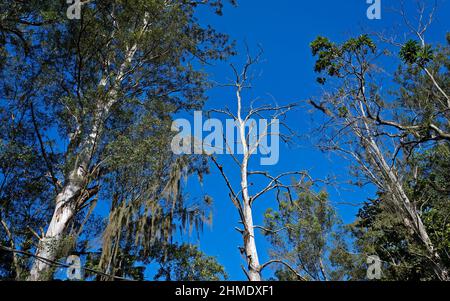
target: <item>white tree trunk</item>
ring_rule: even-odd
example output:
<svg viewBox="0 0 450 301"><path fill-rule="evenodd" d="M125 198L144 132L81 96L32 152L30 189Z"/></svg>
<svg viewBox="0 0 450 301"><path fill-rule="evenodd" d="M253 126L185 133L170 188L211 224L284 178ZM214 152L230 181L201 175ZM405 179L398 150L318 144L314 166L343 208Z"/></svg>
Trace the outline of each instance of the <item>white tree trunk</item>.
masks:
<svg viewBox="0 0 450 301"><path fill-rule="evenodd" d="M243 238L245 254L248 267L248 277L250 281L262 281L261 273L261 269L256 244L254 229L252 206L248 188L248 163L251 155L250 148L247 142L245 128L246 125L241 116L241 111L242 107L240 89L237 93L238 109L237 119L239 129L240 141L242 144L244 154L241 167L241 187L243 199L243 221L244 227Z"/></svg>
<svg viewBox="0 0 450 301"><path fill-rule="evenodd" d="M366 120L366 113L360 100L359 104L361 113L364 118L363 121L365 132L361 132L360 128L354 127L354 131L357 136L365 142L364 148L376 163L376 167L382 178L383 188L391 192L394 198L394 204L397 208L398 212L404 216L404 222L405 226L418 236L424 245L427 251L427 256L433 263L433 270L440 280L450 281L448 272L433 244L424 225L420 215L415 206L410 200L405 191L401 181L397 175L395 169L388 164L380 148L375 140L370 127ZM381 182L375 179L376 182Z"/></svg>
<svg viewBox="0 0 450 301"><path fill-rule="evenodd" d="M244 225L245 229L243 235L245 253L247 261L248 267L248 276L250 281L261 281L262 279L261 275L259 259L257 251L256 243L255 239L253 219L252 214L252 210L250 206L244 206Z"/></svg>
<svg viewBox="0 0 450 301"><path fill-rule="evenodd" d="M89 134L85 140L81 145L81 151L77 155L77 159L72 171L66 180L63 188L56 198L56 207L47 231L43 239L41 239L36 252L36 258L34 262L28 279L32 281L42 280L46 280L50 278L49 272L51 266L49 263L38 259L43 258L54 261L56 255L52 249L52 246L57 246L72 218L77 214L76 210L81 192L88 184L88 172L91 163L92 157L96 150L98 142L102 135L104 118L108 115L113 105L117 103L120 86L126 74L126 70L129 68L138 49L137 43L126 49L124 60L121 64L115 77L114 83L107 93L108 97L108 101L104 105L101 100L97 104L97 111L93 117L94 123ZM105 72L98 85L101 90L107 88L108 79L112 76ZM144 20L141 35L147 31L149 23L149 17L146 13Z"/></svg>
<svg viewBox="0 0 450 301"><path fill-rule="evenodd" d="M86 148L81 152L80 156L82 156L80 164L76 164L77 167L71 172L66 180L65 184L61 191L57 196L55 201L56 205L53 215L45 235L39 243L36 253L36 257L32 266L28 280L32 281L47 280L51 278L51 270L52 264L48 261L56 261L57 249L69 223L76 214L77 206L82 189L87 184L86 173L89 164L90 158L88 150L92 150L95 146L95 142L94 135L90 135L87 142ZM45 262L45 259L50 260Z"/></svg>
<svg viewBox="0 0 450 301"><path fill-rule="evenodd" d="M248 276L250 281L262 281L259 259L257 250L254 230L253 215L248 189L247 159L244 159L244 163L242 166L241 175L242 179L241 186L243 197L243 207L244 227L243 238L245 253L246 258L248 266Z"/></svg>
<svg viewBox="0 0 450 301"><path fill-rule="evenodd" d="M57 196L61 200L57 205L45 236L39 243L36 254L36 258L32 267L28 280L33 281L39 281L52 279L50 274L52 265L47 261L41 259L47 259L53 261L56 259L56 249L61 239L68 224L75 214L75 208L73 208L70 195L66 192L63 192Z"/></svg>

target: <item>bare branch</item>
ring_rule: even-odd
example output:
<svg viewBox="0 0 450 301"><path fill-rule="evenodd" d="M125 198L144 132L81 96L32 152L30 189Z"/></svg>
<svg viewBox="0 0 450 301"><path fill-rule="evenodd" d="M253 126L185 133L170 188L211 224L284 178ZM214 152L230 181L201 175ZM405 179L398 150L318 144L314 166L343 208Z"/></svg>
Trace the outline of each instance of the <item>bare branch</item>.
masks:
<svg viewBox="0 0 450 301"><path fill-rule="evenodd" d="M304 281L309 281L300 274L292 267L287 263L281 260L271 260L261 265L260 271L261 269L261 271L267 267L272 264L281 264L285 266L299 278L299 280Z"/></svg>

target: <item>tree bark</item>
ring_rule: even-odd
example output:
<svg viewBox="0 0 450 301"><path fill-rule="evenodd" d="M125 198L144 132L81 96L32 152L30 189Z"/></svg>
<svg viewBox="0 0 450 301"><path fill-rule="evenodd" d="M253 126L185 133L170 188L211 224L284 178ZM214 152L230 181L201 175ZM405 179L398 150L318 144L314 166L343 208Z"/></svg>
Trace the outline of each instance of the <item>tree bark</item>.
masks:
<svg viewBox="0 0 450 301"><path fill-rule="evenodd" d="M244 215L245 221L244 219L245 229L243 235L244 245L246 258L248 266L248 277L250 281L262 281L261 272L261 268L257 251L256 243L255 239L253 219L252 214L252 210L250 206L244 206Z"/></svg>
<svg viewBox="0 0 450 301"><path fill-rule="evenodd" d="M449 274L439 254L436 250L427 232L420 215L414 205L410 200L404 189L401 181L394 170L387 162L380 148L375 140L370 127L366 119L367 118L362 101L359 101L360 112L363 117L363 125L365 132L361 132L360 128L354 127L355 133L361 140L365 142L363 146L376 164L376 169L378 169L385 187L381 187L392 193L394 200L394 204L397 208L400 214L404 215L404 225L417 235L425 247L428 253L427 257L433 262L433 270L440 280L446 281L450 281Z"/></svg>
<svg viewBox="0 0 450 301"><path fill-rule="evenodd" d="M56 197L55 203L56 203L55 209L51 220L45 235L39 243L36 253L36 258L31 269L28 280L33 281L47 280L51 279L51 265L47 262L38 258L43 258L55 261L57 250L69 223L73 219L77 212L78 203L82 191L87 184L87 173L90 163L90 155L95 149L98 127L95 126L92 132L89 136L84 148L81 152L74 169L70 172L61 191Z"/></svg>
<svg viewBox="0 0 450 301"><path fill-rule="evenodd" d="M250 281L262 281L261 270L256 244L254 229L252 206L248 188L248 163L251 155L250 148L247 142L245 128L246 125L241 116L241 112L242 108L240 87L237 92L238 109L237 120L239 129L239 133L244 153L241 168L241 186L243 201L243 219L244 227L243 238L245 254L248 267L247 275Z"/></svg>
<svg viewBox="0 0 450 301"><path fill-rule="evenodd" d="M36 254L36 258L32 267L28 280L31 281L43 281L51 279L51 265L47 262L38 258L43 258L51 260L54 260L56 256L56 250L61 239L68 224L75 214L75 209L72 204L70 194L73 192L80 192L79 188L71 184L64 187L64 191L58 195L57 199L61 200L57 204L49 226L45 235L39 243Z"/></svg>
<svg viewBox="0 0 450 301"><path fill-rule="evenodd" d="M59 244L69 223L77 213L81 193L88 184L88 175L93 155L97 148L98 141L101 137L103 130L103 124L112 107L118 100L119 89L127 69L131 63L137 50L137 44L134 45L127 49L123 63L121 64L115 79L115 83L110 89L108 93L107 101L104 105L99 99L96 113L94 117L94 123L87 137L81 145L81 151L76 156L77 159L73 168L69 174L61 191L57 196L55 201L56 205L51 221L45 235L39 243L36 253L36 258L31 269L28 280L32 281L47 280L51 278L51 264L37 258L44 258L54 261L56 256L55 249ZM99 87L105 89L107 84L107 80L108 76L105 75L99 82ZM144 28L147 28L148 22L146 19L144 23Z"/></svg>

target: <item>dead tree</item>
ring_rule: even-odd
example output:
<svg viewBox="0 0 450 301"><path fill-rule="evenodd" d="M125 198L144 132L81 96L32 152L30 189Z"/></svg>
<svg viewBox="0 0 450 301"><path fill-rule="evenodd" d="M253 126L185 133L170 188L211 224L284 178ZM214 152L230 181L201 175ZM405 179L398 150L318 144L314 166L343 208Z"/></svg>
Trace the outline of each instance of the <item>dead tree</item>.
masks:
<svg viewBox="0 0 450 301"><path fill-rule="evenodd" d="M234 147L227 137L223 137L228 153L236 164L236 168L240 171L240 176L238 189L233 184L233 179L229 176L229 172L219 161L218 156L212 155L211 159L221 174L229 192L229 196L240 217L243 229L235 228L242 236L243 246L240 250L246 261L247 267L242 267L249 281L262 281L261 273L263 269L273 263L286 265L291 271L296 271L286 263L278 260L273 260L263 264L260 263L255 235L255 231L259 226L254 224L253 208L255 201L272 192L279 196L285 192L290 195L290 189L295 186L282 184L282 180L291 177L309 178L307 172L288 172L273 176L268 171L252 170L250 162L261 145L262 140L270 137L283 140L285 143L293 137L293 133L284 121L285 115L297 106L293 104L280 106L276 105L264 105L254 108L252 103L249 109L244 109L243 90L251 88L249 73L250 68L259 61L261 53L255 57L248 55L246 63L240 73L232 66L235 78L233 84L223 85L234 89L236 97L235 102L237 111L233 113L229 108L212 110L211 112L222 114L233 121L237 129L238 139L242 152L242 156L235 155L230 149ZM270 121L260 128L256 138L255 122L252 122L252 118L269 118ZM254 187L250 178L259 176L258 183L268 182L258 191L253 191ZM289 134L283 134L278 130L271 130L272 125L278 124L287 130Z"/></svg>

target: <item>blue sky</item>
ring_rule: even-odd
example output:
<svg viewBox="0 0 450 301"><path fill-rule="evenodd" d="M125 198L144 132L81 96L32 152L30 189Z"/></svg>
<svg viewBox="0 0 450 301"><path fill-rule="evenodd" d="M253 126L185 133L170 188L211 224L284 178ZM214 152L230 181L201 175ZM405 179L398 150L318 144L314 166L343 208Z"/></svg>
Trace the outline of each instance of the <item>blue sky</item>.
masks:
<svg viewBox="0 0 450 301"><path fill-rule="evenodd" d="M313 1L285 0L238 0L239 7L225 6L224 15L220 17L212 14L211 10L201 9L198 16L202 23L211 25L220 32L226 33L237 42L238 55L225 62L203 67L209 73L212 80L221 83L227 83L233 77L229 62L239 66L245 61L245 43L254 52L261 46L264 51L262 62L252 70L258 75L253 82L253 89L244 94L244 103L249 104L252 99L259 97L263 103L275 101L279 104L286 104L300 101L313 97L321 97L322 89L316 82L316 75L313 71L314 62L309 45L317 36L325 36L334 41L341 41L364 32L368 33L384 31L406 32L400 17L390 8L398 6L399 0L382 0L382 20L368 20L366 16L368 5L365 0L317 0ZM240 225L238 215L228 196L223 179L216 168L211 165L211 172L201 185L196 177L190 178L184 190L187 198L192 202L198 201L205 193L214 199L212 226L206 226L201 236L182 234L177 235L177 241L196 244L208 255L215 256L225 268L231 280L246 280L240 266L245 264L237 248L242 245L242 238L235 228ZM315 147L311 132L322 120L320 115L311 115L309 107L300 107L289 115L288 124L301 135L294 145L280 147L280 161L277 165L263 168L258 165L259 159L252 162L251 169L266 170L274 175L287 171L306 170L316 179L324 179L332 175L342 182L348 180L348 163L340 158L321 153ZM345 223L352 223L358 210L356 206L342 205L343 202L357 204L374 195L374 188L368 186L361 189L350 186L342 186L338 188L327 187L331 202L336 206L338 213ZM431 43L443 42L445 34L449 29L450 11L450 0L438 0L439 7L437 16L427 35L427 41ZM229 88L218 87L211 89L208 93L209 98L205 110L223 108L227 106L233 109L235 105L234 91ZM275 208L274 195L269 195L254 204L254 219L256 225L263 225L263 214L267 208ZM236 188L239 184L239 172L229 156L218 157ZM269 246L264 237L258 234L256 238L261 263L269 259L267 252ZM107 210L109 204L100 202L95 212L101 214ZM406 0L408 10L413 14L415 1ZM268 268L264 274L265 279L269 278L274 272ZM146 274L146 279L151 280L153 275L151 267Z"/></svg>
<svg viewBox="0 0 450 301"><path fill-rule="evenodd" d="M206 10L199 13L201 21L211 25L219 31L229 34L238 44L239 55L230 60L238 66L245 61L245 51L243 47L245 43L256 53L258 44L264 49L263 61L253 69L258 76L253 82L254 88L243 96L248 104L254 97L260 97L262 102L274 100L281 105L320 96L322 92L320 87L315 83L316 76L313 71L314 60L308 45L319 35L328 37L335 41L340 41L363 32L374 32L393 30L398 25L402 33L406 31L401 19L391 8L398 7L399 0L382 0L382 20L368 20L366 13L368 6L365 0L347 0L343 1L329 0L306 1L290 0L240 0L237 8L226 6L222 17L215 16ZM232 280L246 280L240 266L244 262L237 248L242 245L240 234L234 230L239 220L237 213L228 197L223 180L216 169L212 166L210 175L205 178L203 185L199 184L196 178L190 179L185 192L193 200L206 193L214 198L213 224L205 229L200 238L181 236L182 241L197 244L206 254L216 256L227 272ZM280 148L280 163L267 169L273 174L295 170L308 170L316 179L323 179L329 176L337 176L339 180L348 180L348 165L339 158L323 154L315 149L312 140L308 135L321 119L317 115L313 120L308 108L301 108L291 114L289 120L290 126L305 137L298 140L296 145ZM342 202L361 203L374 194L374 189L370 187L359 189L352 187L343 187L339 189L327 188L331 199L345 223L352 223L359 208L352 206L338 204ZM439 2L439 12L427 36L428 42L443 42L445 33L449 29L450 3L445 0ZM206 109L227 107L234 108L233 92L230 88L213 88L208 94L209 98ZM221 83L228 82L232 75L228 62L206 67L212 79ZM262 225L263 212L268 208L275 206L272 195L255 202L255 224ZM240 183L238 172L230 157L220 156L220 160L236 186ZM257 243L261 261L265 262L268 258L267 250L269 246L263 236L257 235ZM407 8L413 13L413 1L407 0ZM268 279L272 274L272 270L267 270L264 275ZM257 164L251 167L261 169Z"/></svg>

